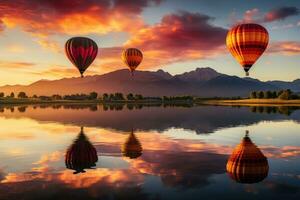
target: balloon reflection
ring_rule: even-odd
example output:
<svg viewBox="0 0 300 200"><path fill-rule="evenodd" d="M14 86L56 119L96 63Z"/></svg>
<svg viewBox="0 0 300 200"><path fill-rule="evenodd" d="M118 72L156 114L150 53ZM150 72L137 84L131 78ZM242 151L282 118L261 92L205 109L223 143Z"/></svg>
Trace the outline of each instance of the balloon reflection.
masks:
<svg viewBox="0 0 300 200"><path fill-rule="evenodd" d="M126 140L124 144L122 146L122 155L126 157L130 157L128 158L133 159L140 157L142 154L142 146L140 142L136 136L135 135L133 131L134 130L132 130L129 136Z"/></svg>
<svg viewBox="0 0 300 200"><path fill-rule="evenodd" d="M260 150L251 140L248 134L247 130L246 133L240 144L238 144L229 158L227 162L226 168L229 175L232 179L240 183L255 183L259 182L263 180L267 177L269 168L268 161L267 159Z"/></svg>
<svg viewBox="0 0 300 200"><path fill-rule="evenodd" d="M68 149L65 158L65 163L67 168L70 169L75 170L74 174L80 173L84 173L86 171L83 169L91 169L91 168L96 166L96 162L98 161L97 152L95 148L90 142L84 133L83 128L81 126L81 130L78 136L71 146Z"/></svg>

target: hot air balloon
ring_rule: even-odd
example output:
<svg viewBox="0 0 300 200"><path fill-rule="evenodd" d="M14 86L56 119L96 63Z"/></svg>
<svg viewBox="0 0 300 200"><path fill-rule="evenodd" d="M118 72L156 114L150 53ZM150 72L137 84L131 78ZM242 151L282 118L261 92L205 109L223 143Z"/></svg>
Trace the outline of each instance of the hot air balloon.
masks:
<svg viewBox="0 0 300 200"><path fill-rule="evenodd" d="M79 71L81 75L83 78L83 74L88 67L89 67L96 57L98 52L98 47L97 45L92 39L84 37L73 37L68 40L65 45L65 51L68 58Z"/></svg>
<svg viewBox="0 0 300 200"><path fill-rule="evenodd" d="M134 48L129 48L125 50L124 50L122 54L122 59L124 63L128 66L130 70L132 75L135 70L142 61L143 60L143 56L142 52L138 49Z"/></svg>
<svg viewBox="0 0 300 200"><path fill-rule="evenodd" d="M122 152L123 156L128 157L131 159L137 158L142 155L142 146L140 142L132 131L129 136L125 142L122 147Z"/></svg>
<svg viewBox="0 0 300 200"><path fill-rule="evenodd" d="M228 173L231 178L236 181L240 183L247 183L247 184L260 182L267 177L269 168L267 159L260 150L251 140L248 135L248 131L246 131L246 134L239 145L238 144L229 158L226 167Z"/></svg>
<svg viewBox="0 0 300 200"><path fill-rule="evenodd" d="M66 167L69 169L75 170L74 174L80 173L84 173L86 171L83 169L91 169L91 168L96 166L96 162L98 161L97 152L93 145L89 142L88 138L85 135L83 131L83 126L78 136L71 146L68 149L66 153L65 160Z"/></svg>
<svg viewBox="0 0 300 200"><path fill-rule="evenodd" d="M241 24L234 27L229 31L227 35L226 40L227 47L233 56L241 65L246 73L247 77L249 74L249 70L252 66L258 59L263 53L267 47L269 39L268 31L262 26L257 24L251 23L247 24Z"/></svg>

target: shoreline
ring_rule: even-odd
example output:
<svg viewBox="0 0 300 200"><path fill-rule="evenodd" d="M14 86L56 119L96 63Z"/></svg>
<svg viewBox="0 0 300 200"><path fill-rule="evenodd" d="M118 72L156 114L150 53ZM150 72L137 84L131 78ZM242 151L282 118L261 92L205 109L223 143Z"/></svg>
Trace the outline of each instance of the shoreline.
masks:
<svg viewBox="0 0 300 200"><path fill-rule="evenodd" d="M290 100L272 99L239 99L237 100L205 100L198 102L201 104L210 105L214 105L233 106L300 106L300 100Z"/></svg>
<svg viewBox="0 0 300 200"><path fill-rule="evenodd" d="M146 105L163 104L174 105L178 104L195 105L195 106L199 105L234 106L300 106L300 99L292 100L270 99L239 99L235 100L221 99L198 99L191 101L166 101L152 100L153 101L146 100L142 100L130 101L126 100L122 101L102 101L101 99L89 100L50 100L28 99L20 99L17 98L13 99L0 99L0 105L24 105L47 104L93 104L115 105L122 104L140 104Z"/></svg>

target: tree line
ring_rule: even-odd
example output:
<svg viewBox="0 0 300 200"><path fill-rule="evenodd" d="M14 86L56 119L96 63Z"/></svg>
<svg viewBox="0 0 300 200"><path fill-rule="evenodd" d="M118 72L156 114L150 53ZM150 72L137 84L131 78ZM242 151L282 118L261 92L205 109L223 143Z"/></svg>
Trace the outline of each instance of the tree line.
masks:
<svg viewBox="0 0 300 200"><path fill-rule="evenodd" d="M104 93L102 96L95 92L92 92L88 94L79 94L63 95L55 94L50 96L42 95L41 96L33 95L30 97L24 92L19 92L16 96L14 92L12 92L7 96L2 92L0 92L0 98L14 98L27 99L29 98L33 99L37 99L45 101L60 100L102 100L103 102L107 102L130 101L162 101L166 102L183 101L193 101L194 97L190 96L174 96L152 97L144 97L143 95L130 93L126 95L123 94L118 92L114 93Z"/></svg>
<svg viewBox="0 0 300 200"><path fill-rule="evenodd" d="M296 99L300 99L300 96L294 93L289 89L285 90L275 91L252 91L250 94L250 98L253 99L280 99L285 100Z"/></svg>

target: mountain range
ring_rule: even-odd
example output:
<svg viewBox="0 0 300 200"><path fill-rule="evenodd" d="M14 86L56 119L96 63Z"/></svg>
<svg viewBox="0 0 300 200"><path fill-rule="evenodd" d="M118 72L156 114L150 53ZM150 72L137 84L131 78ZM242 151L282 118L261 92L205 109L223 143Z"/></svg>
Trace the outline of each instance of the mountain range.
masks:
<svg viewBox="0 0 300 200"><path fill-rule="evenodd" d="M162 70L154 71L136 71L133 78L127 69L123 69L100 75L87 76L83 78L65 78L57 80L40 80L28 85L6 85L0 87L0 92L3 92L7 95L12 92L18 93L18 92L22 91L29 95L46 95L59 94L61 95L79 93L87 93L95 91L99 94L121 92L125 94L129 93L140 94L147 96L156 96L187 95L194 95L202 97L206 97L221 96L225 97L234 96L247 96L251 91L291 89L295 92L300 92L300 79L289 82L285 81L261 81L257 79L232 76L220 73L211 68L208 67L204 68L198 68L192 71L176 75L172 75Z"/></svg>

